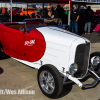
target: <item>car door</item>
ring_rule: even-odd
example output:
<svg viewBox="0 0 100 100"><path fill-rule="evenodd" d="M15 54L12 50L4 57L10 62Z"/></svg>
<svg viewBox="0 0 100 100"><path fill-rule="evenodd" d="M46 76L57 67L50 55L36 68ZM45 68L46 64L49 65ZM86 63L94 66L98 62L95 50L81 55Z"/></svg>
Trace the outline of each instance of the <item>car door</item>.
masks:
<svg viewBox="0 0 100 100"><path fill-rule="evenodd" d="M37 29L34 29L29 32L31 33L26 33L25 38L25 53L27 61L33 62L36 61L40 60L44 54L45 50L46 47L44 46L46 45L45 40L43 36Z"/></svg>
<svg viewBox="0 0 100 100"><path fill-rule="evenodd" d="M25 39L24 41L24 36L23 32L21 32L18 30L10 28L6 28L6 30L4 30L4 35L5 33L6 41L9 42L5 45L7 45L8 43L9 47L8 49L10 53L9 54L10 56L20 59L24 59L25 61L26 57L25 54L24 45Z"/></svg>
<svg viewBox="0 0 100 100"><path fill-rule="evenodd" d="M37 33L35 29L31 30L28 34L27 31L24 35L25 41L24 46L25 44L25 50L26 60L29 61L33 62L36 61L36 49L35 51L36 45L36 37Z"/></svg>

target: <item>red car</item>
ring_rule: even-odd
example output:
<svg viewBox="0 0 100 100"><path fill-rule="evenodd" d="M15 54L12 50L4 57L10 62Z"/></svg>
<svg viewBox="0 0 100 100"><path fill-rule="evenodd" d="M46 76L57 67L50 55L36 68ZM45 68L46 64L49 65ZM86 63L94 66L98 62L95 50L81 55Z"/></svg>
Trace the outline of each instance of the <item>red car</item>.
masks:
<svg viewBox="0 0 100 100"><path fill-rule="evenodd" d="M22 8L16 7L12 7L12 15L19 15L20 12L22 12ZM11 16L11 9L9 13Z"/></svg>
<svg viewBox="0 0 100 100"><path fill-rule="evenodd" d="M100 10L96 10L96 13L95 11L94 16L99 16L100 12Z"/></svg>

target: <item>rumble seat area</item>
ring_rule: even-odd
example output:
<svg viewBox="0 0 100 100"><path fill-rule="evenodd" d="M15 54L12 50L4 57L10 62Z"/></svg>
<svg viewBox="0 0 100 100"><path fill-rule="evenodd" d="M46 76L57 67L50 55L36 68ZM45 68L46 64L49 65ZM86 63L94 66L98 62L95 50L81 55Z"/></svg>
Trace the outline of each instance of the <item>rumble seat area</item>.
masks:
<svg viewBox="0 0 100 100"><path fill-rule="evenodd" d="M25 29L25 25L23 24L13 24L9 25L6 25L7 27L19 30L21 26L22 27Z"/></svg>

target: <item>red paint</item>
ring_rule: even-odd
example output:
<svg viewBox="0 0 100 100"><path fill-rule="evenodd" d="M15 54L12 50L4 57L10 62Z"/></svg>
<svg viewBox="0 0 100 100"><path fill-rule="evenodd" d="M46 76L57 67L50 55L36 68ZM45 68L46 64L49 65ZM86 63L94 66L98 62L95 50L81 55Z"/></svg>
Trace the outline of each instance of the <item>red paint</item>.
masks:
<svg viewBox="0 0 100 100"><path fill-rule="evenodd" d="M24 45L23 32L21 32L18 30L13 29L5 26L3 24L2 26L2 33L0 33L1 35L0 34L2 44L4 48L4 52L8 55L16 58L22 59L26 58L24 56L24 47L23 43Z"/></svg>
<svg viewBox="0 0 100 100"><path fill-rule="evenodd" d="M22 8L16 7L12 7L12 15L18 15L21 11L22 13ZM9 13L11 16L11 11Z"/></svg>
<svg viewBox="0 0 100 100"><path fill-rule="evenodd" d="M0 40L3 46L4 52L8 55L12 57L28 61L32 62L35 61L40 60L43 55L45 51L45 41L43 36L38 30L34 29L30 31L30 33L25 32L25 34L22 33L24 32L21 32L18 30L10 28L6 26L5 25L5 24L0 24ZM29 46L30 45L25 45L25 41L26 43L28 40L29 44L32 39L32 41L35 40L35 43L33 45ZM6 24L10 24L11 23L6 23ZM17 23L12 23L15 24L19 24Z"/></svg>
<svg viewBox="0 0 100 100"><path fill-rule="evenodd" d="M45 51L46 45L43 35L39 32L37 32L36 41L36 60L38 60L43 56Z"/></svg>
<svg viewBox="0 0 100 100"><path fill-rule="evenodd" d="M38 61L43 55L45 51L45 42L44 38L40 32L35 29L34 29L29 32L31 33L27 33L25 36L25 41L35 40L35 44L32 45L34 46L27 46L26 44L25 49L26 56L28 61Z"/></svg>
<svg viewBox="0 0 100 100"><path fill-rule="evenodd" d="M64 6L66 5L64 4L58 4L63 7Z"/></svg>
<svg viewBox="0 0 100 100"><path fill-rule="evenodd" d="M95 11L94 16L99 16L100 12L100 10L96 10L96 13Z"/></svg>

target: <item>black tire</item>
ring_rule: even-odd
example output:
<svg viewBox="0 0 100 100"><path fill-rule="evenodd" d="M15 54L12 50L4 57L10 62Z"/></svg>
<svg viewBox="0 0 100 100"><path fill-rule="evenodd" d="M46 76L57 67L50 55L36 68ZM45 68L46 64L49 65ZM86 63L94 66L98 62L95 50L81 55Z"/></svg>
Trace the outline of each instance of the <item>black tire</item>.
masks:
<svg viewBox="0 0 100 100"><path fill-rule="evenodd" d="M90 57L90 62L91 64L91 59L96 56L99 56L100 58L100 52L95 52L91 54ZM100 63L96 66L95 67L95 71L98 75L100 72Z"/></svg>
<svg viewBox="0 0 100 100"><path fill-rule="evenodd" d="M91 58L94 56L100 56L100 52L95 52L91 54L90 57Z"/></svg>
<svg viewBox="0 0 100 100"><path fill-rule="evenodd" d="M45 95L50 98L55 98L62 92L63 86L63 80L61 76L61 75L57 69L58 68L56 68L52 65L47 64L47 65L42 66L38 71L38 78L37 76L39 86L44 95ZM44 91L40 84L40 83L39 79L40 75L43 71L47 71L51 73L54 79L55 85L55 87L53 93L49 94Z"/></svg>

